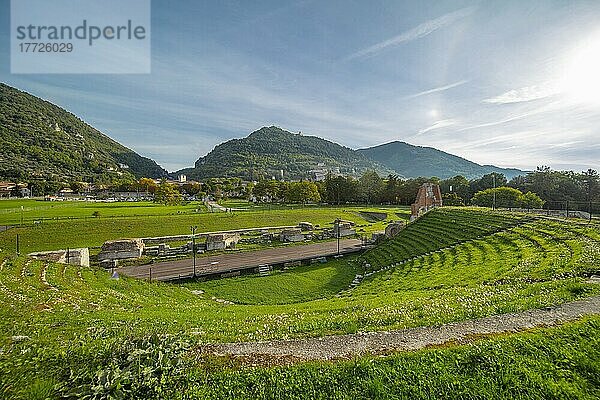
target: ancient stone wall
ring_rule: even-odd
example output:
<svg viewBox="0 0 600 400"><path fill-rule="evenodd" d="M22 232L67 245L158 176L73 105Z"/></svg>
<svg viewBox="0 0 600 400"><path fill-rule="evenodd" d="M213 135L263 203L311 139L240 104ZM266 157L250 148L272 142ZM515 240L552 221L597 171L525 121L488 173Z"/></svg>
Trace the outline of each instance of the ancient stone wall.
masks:
<svg viewBox="0 0 600 400"><path fill-rule="evenodd" d="M439 185L434 184L430 183L424 183L419 189L415 202L411 206L411 220L412 220L418 217L423 213L428 211L432 208L442 206L442 198L441 191Z"/></svg>

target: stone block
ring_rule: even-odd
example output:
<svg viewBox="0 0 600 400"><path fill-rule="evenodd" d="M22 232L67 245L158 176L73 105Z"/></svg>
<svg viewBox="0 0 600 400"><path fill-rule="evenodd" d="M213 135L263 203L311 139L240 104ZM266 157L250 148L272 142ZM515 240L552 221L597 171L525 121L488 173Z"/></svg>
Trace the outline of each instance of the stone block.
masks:
<svg viewBox="0 0 600 400"><path fill-rule="evenodd" d="M142 256L144 249L144 245L141 239L121 239L119 240L107 241L102 246L101 251L98 256L98 260L117 260L135 258L139 258Z"/></svg>
<svg viewBox="0 0 600 400"><path fill-rule="evenodd" d="M30 253L29 256L35 259L66 264L77 265L86 267L90 267L89 252L89 248L78 248L76 249L49 251Z"/></svg>
<svg viewBox="0 0 600 400"><path fill-rule="evenodd" d="M239 242L240 238L239 233L222 233L218 234L208 235L206 238L206 251L217 250L221 250L229 248L233 248Z"/></svg>

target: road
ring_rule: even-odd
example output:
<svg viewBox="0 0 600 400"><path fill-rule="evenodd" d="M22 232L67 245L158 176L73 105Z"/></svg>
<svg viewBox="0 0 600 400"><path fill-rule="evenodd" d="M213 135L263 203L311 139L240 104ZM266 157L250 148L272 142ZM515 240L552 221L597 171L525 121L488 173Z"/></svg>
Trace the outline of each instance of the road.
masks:
<svg viewBox="0 0 600 400"><path fill-rule="evenodd" d="M211 256L196 257L196 276L203 276L252 269L262 265L272 265L327 256L337 255L337 241L326 242L304 245L296 245L246 252L235 252ZM139 266L128 266L117 269L118 273L132 277L148 279L151 273L152 280L168 281L193 276L193 262L191 258L183 260L171 261ZM362 242L358 239L342 239L340 243L340 253L345 254L360 251Z"/></svg>

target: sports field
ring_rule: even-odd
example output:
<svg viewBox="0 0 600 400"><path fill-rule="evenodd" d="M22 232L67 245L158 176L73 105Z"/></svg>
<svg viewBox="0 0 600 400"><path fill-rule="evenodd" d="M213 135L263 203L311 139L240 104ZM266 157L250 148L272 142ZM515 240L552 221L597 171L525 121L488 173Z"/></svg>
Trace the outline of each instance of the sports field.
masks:
<svg viewBox="0 0 600 400"><path fill-rule="evenodd" d="M5 232L0 232L0 249L10 252L16 250L16 235L19 235L21 253L82 247L100 247L105 241L122 238L135 238L190 234L190 226L198 226L198 232L208 232L268 226L278 226L295 225L300 222L307 221L323 227L332 227L333 221L338 218L354 221L357 225L357 234L368 234L385 229L385 224L392 220L407 219L409 215L408 207L387 207L382 209L366 206L332 207L291 205L256 206L247 202L224 202L225 207L235 206L242 210L230 212L210 212L200 203L193 203L183 206L161 206L147 202L98 203L86 202L48 202L32 200L1 200L0 205L0 226L6 225L15 227ZM388 213L387 219L379 221L368 220L361 216L360 211L380 211ZM98 218L93 216L94 212L99 212ZM23 215L23 225L21 225L21 215Z"/></svg>

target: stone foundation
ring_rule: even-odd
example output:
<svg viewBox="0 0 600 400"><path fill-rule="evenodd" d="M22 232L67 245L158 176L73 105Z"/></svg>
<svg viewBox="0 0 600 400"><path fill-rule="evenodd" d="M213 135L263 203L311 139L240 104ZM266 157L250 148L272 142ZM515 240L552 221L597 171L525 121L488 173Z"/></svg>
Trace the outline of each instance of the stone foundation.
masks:
<svg viewBox="0 0 600 400"><path fill-rule="evenodd" d="M220 234L208 235L206 239L206 251L217 250L221 250L229 248L233 248L239 242L240 238L239 233L222 233Z"/></svg>
<svg viewBox="0 0 600 400"><path fill-rule="evenodd" d="M89 248L78 248L76 249L50 251L30 253L29 256L35 259L66 264L77 265L85 267L90 267L89 252Z"/></svg>

